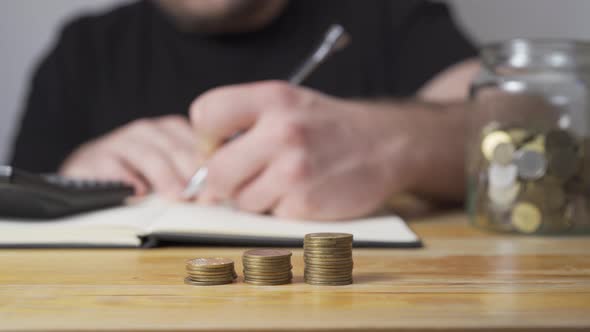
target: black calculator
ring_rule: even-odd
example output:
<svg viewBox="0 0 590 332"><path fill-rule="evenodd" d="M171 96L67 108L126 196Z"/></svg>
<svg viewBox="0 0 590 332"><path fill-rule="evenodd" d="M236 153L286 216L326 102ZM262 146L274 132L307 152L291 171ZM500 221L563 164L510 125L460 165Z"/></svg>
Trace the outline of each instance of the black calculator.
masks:
<svg viewBox="0 0 590 332"><path fill-rule="evenodd" d="M124 203L126 199L134 195L134 188L121 182L91 181L72 179L52 174L36 174L16 169L11 166L0 166L0 217L24 218L33 219L52 219L120 205Z"/></svg>

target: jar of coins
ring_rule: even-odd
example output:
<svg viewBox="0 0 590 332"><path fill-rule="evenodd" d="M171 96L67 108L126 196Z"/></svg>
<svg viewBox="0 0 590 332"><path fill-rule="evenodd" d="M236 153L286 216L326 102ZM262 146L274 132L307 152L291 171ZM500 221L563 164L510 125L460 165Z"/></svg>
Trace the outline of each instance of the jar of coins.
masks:
<svg viewBox="0 0 590 332"><path fill-rule="evenodd" d="M484 47L481 52L482 69L470 88L471 106L467 156L468 210L472 224L494 230L532 234L590 232L590 109L589 99L590 67L590 44L581 42L517 39Z"/></svg>

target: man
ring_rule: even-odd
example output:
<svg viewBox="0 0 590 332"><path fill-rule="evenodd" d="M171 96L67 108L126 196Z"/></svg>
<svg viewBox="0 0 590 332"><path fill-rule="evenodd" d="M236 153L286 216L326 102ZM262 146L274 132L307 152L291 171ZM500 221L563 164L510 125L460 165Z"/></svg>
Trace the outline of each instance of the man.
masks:
<svg viewBox="0 0 590 332"><path fill-rule="evenodd" d="M208 205L232 199L239 208L253 212L270 212L283 217L327 219L341 219L370 214L394 193L410 192L437 199L460 200L463 194L463 152L465 129L465 101L468 84L479 65L471 59L475 51L454 25L445 6L422 1L286 0L156 0L134 3L100 16L79 18L64 29L57 44L38 69L15 148L13 166L38 171L58 170L65 176L122 180L133 184L140 195L150 190L177 197L199 164L207 161L210 171L206 188L197 200ZM304 59L331 23L340 22L352 36L352 45L326 62L301 89L276 80L285 77ZM240 130L246 133L227 144L220 144ZM190 122L185 115L190 108Z"/></svg>

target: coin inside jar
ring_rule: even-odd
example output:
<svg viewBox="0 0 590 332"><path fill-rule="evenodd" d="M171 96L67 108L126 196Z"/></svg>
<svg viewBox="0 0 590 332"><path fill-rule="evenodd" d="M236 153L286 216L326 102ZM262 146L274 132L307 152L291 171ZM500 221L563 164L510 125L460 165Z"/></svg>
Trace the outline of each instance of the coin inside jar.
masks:
<svg viewBox="0 0 590 332"><path fill-rule="evenodd" d="M519 202L514 208L512 212L512 223L515 228L519 231L523 233L534 233L541 227L542 217L541 211L538 207L531 203L527 202Z"/></svg>
<svg viewBox="0 0 590 332"><path fill-rule="evenodd" d="M521 178L527 180L536 180L542 178L546 174L547 168L547 161L544 155L537 151L531 150L521 149L516 152L514 156L514 161L518 169L518 173Z"/></svg>

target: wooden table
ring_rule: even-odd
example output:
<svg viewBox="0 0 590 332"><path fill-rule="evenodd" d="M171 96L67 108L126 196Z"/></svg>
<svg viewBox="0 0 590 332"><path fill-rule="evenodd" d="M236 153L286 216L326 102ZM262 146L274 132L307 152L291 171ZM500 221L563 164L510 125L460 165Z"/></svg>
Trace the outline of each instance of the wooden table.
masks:
<svg viewBox="0 0 590 332"><path fill-rule="evenodd" d="M411 222L411 226L421 235L426 245L424 249L403 249L355 250L355 285L340 287L322 287L306 285L302 281L302 250L294 250L294 284L284 286L256 287L241 282L226 286L192 287L183 284L184 262L190 257L217 255L230 257L239 262L242 248L168 248L149 250L0 250L0 330L135 330L312 331L373 330L434 331L487 330L536 331L543 328L559 331L590 328L590 237L522 237L490 234L471 228L460 213Z"/></svg>

